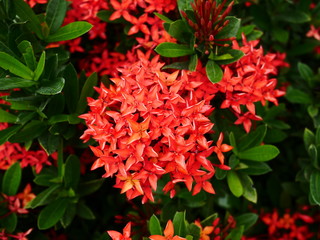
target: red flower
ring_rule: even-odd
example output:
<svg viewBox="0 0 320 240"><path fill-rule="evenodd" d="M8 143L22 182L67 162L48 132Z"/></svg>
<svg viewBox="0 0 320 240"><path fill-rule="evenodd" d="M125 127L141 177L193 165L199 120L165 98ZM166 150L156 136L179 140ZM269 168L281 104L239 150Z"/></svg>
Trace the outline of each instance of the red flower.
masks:
<svg viewBox="0 0 320 240"><path fill-rule="evenodd" d="M171 220L170 219L167 223L167 224L164 231L164 236L158 235L153 235L149 237L149 239L154 240L186 240L186 239L176 235L174 237L174 228L173 224Z"/></svg>
<svg viewBox="0 0 320 240"><path fill-rule="evenodd" d="M122 234L116 231L111 230L107 232L112 239L113 240L131 240L131 236L130 238L131 232L131 222L130 222L124 227L123 232Z"/></svg>

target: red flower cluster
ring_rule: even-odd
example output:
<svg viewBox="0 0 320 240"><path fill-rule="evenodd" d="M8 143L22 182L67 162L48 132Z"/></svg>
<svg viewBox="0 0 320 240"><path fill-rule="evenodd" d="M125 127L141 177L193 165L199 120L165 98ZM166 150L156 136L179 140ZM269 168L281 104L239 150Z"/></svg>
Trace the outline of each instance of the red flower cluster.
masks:
<svg viewBox="0 0 320 240"><path fill-rule="evenodd" d="M29 166L34 167L35 167L35 169L36 173L40 173L44 165L52 165L46 152L42 149L33 151L31 150L27 150L19 144L17 143L13 143L7 142L2 145L0 145L0 170L6 170L13 164L18 161L20 161L20 164L22 168ZM6 124L0 123L0 129L5 129L8 125Z"/></svg>
<svg viewBox="0 0 320 240"><path fill-rule="evenodd" d="M29 4L32 9L36 4L46 4L47 2L47 0L24 0L25 2Z"/></svg>
<svg viewBox="0 0 320 240"><path fill-rule="evenodd" d="M220 108L230 108L239 119L234 124L242 124L247 132L249 132L251 127L251 120L262 120L262 118L256 115L254 102L260 102L264 105L267 100L277 105L277 98L284 95L286 92L276 89L277 83L277 79L273 77L278 74L278 67L288 67L289 65L284 61L285 57L285 54L276 53L268 53L265 55L261 46L257 48L259 40L247 41L243 35L243 45L241 46L235 41L233 41L233 49L241 50L245 54L238 62L224 66L224 75L222 81L221 81L215 85L217 91L225 94L225 98ZM240 106L246 106L247 112Z"/></svg>
<svg viewBox="0 0 320 240"><path fill-rule="evenodd" d="M207 141L204 135L210 133L213 125L207 117L214 109L209 103L212 96L207 96L205 89L206 85L213 85L204 75L194 72L185 71L169 73L160 70L164 64L158 62L159 56L155 56L150 62L150 54L144 54L138 50L138 61L127 65L119 69L120 77L111 79L115 84L107 88L103 85L96 89L99 94L98 100L88 99L91 112L79 116L86 121L88 128L81 138L87 142L91 137L98 142L99 146L91 148L98 159L91 168L105 167L106 173L104 177L116 176L116 183L115 187L120 188L122 193L126 193L128 200L143 194L143 202L149 200L153 201L152 189L156 191L158 179L165 174L169 174L171 179L165 186L163 190L170 193L171 198L175 195L174 185L179 182L184 182L189 190L196 194L202 189L213 194L214 190L209 180L215 173L215 167L230 169L224 163L224 157L222 153L229 151L232 147L222 143L223 135L221 134L215 147L212 141ZM217 153L217 161L213 163L207 159L213 152Z"/></svg>
<svg viewBox="0 0 320 240"><path fill-rule="evenodd" d="M16 234L17 235L10 234L5 232L5 229L3 229L0 233L0 240L8 240L12 238L14 239L23 240L27 240L29 239L25 237L30 234L33 229L31 228L25 232L21 232Z"/></svg>
<svg viewBox="0 0 320 240"><path fill-rule="evenodd" d="M261 219L264 224L268 227L268 235L263 235L252 237L243 237L242 240L258 240L262 239L277 240L285 240L289 239L294 240L306 240L315 237L314 231L310 231L310 228L313 224L318 230L318 223L315 217L310 216L309 214L298 212L290 213L289 209L281 217L276 209L271 213L265 213L261 215ZM316 236L317 240L320 236Z"/></svg>

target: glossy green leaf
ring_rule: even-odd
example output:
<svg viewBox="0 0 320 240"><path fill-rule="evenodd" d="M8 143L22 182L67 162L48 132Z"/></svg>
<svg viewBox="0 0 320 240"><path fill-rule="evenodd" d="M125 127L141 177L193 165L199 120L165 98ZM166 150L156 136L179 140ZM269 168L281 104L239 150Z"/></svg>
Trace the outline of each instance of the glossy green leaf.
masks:
<svg viewBox="0 0 320 240"><path fill-rule="evenodd" d="M291 23L296 23L296 24L308 22L311 20L311 17L307 14L304 12L297 10L292 9L294 10L289 10L283 13L282 14L282 15L278 17L280 18L284 21Z"/></svg>
<svg viewBox="0 0 320 240"><path fill-rule="evenodd" d="M63 75L66 81L65 82L64 92L66 96L66 101L67 107L70 113L74 113L76 110L77 103L79 99L79 83L76 70L75 70L74 66L71 63L67 65L64 71Z"/></svg>
<svg viewBox="0 0 320 240"><path fill-rule="evenodd" d="M82 21L76 21L78 22L73 22L66 25L57 30L55 33L49 35L45 40L48 42L53 42L64 41L74 39L88 32L92 27L92 26L90 23Z"/></svg>
<svg viewBox="0 0 320 240"><path fill-rule="evenodd" d="M34 80L37 81L40 77L43 72L45 64L45 55L46 57L45 51L43 51L40 58L36 68L34 72Z"/></svg>
<svg viewBox="0 0 320 240"><path fill-rule="evenodd" d="M257 214L253 213L247 213L240 215L235 218L237 225L238 226L244 225L244 231L245 231L251 228L257 221L259 217Z"/></svg>
<svg viewBox="0 0 320 240"><path fill-rule="evenodd" d="M36 84L37 83L31 80L23 79L21 78L11 77L9 78L0 78L0 90L7 90L17 88L23 88L30 87Z"/></svg>
<svg viewBox="0 0 320 240"><path fill-rule="evenodd" d="M246 160L244 160L240 161L249 167L244 169L238 170L249 175L261 175L269 172L273 170L269 167L269 165L263 162L252 161Z"/></svg>
<svg viewBox="0 0 320 240"><path fill-rule="evenodd" d="M38 37L38 38L43 39L42 29L41 27L41 23L38 18L28 4L22 0L13 0L16 12L19 17L22 21L26 22L27 26L31 32L35 32Z"/></svg>
<svg viewBox="0 0 320 240"><path fill-rule="evenodd" d="M22 125L13 125L15 126L11 126L5 129L0 131L0 145L4 144L7 140L22 128Z"/></svg>
<svg viewBox="0 0 320 240"><path fill-rule="evenodd" d="M229 23L214 37L217 39L224 39L232 37L236 37L237 34L239 30L240 26L240 22L242 21L238 18L232 16L228 16L224 19L229 20Z"/></svg>
<svg viewBox="0 0 320 240"><path fill-rule="evenodd" d="M194 239L198 239L196 240L200 239L201 234L200 236L201 231L200 227L193 223L191 223L190 225L189 223L188 229L188 233L189 231L190 235L192 235ZM212 223L213 222L209 223L212 224Z"/></svg>
<svg viewBox="0 0 320 240"><path fill-rule="evenodd" d="M5 229L6 231L6 232L10 233L14 232L17 226L18 220L17 214L16 213L12 213L6 217L4 217L0 218L0 224L1 228Z"/></svg>
<svg viewBox="0 0 320 240"><path fill-rule="evenodd" d="M320 204L320 171L313 171L310 178L310 192L313 199L319 206Z"/></svg>
<svg viewBox="0 0 320 240"><path fill-rule="evenodd" d="M59 144L60 138L59 136L50 134L46 132L46 133L38 137L38 139L39 143L44 150L45 150L48 155L50 155L55 152L57 151Z"/></svg>
<svg viewBox="0 0 320 240"><path fill-rule="evenodd" d="M63 0L52 0L48 2L48 3L46 11L46 15L45 20L47 24L49 29L50 29L50 33L53 33L57 31L63 22L66 13L67 7L67 1Z"/></svg>
<svg viewBox="0 0 320 240"><path fill-rule="evenodd" d="M173 22L172 20L165 16L156 12L154 14L159 18L165 22L165 23L169 23L169 24Z"/></svg>
<svg viewBox="0 0 320 240"><path fill-rule="evenodd" d="M243 187L243 197L247 199L249 201L255 203L257 203L257 192L255 188L253 186L253 182L251 178L246 174L239 172L239 176Z"/></svg>
<svg viewBox="0 0 320 240"><path fill-rule="evenodd" d="M244 151L238 153L238 157L241 159L247 160L258 161L268 161L276 157L279 153L279 152L278 148L272 145L260 145L262 146L257 146Z"/></svg>
<svg viewBox="0 0 320 240"><path fill-rule="evenodd" d="M37 120L33 120L24 126L19 132L14 135L8 139L12 142L15 142L20 143L27 142L33 140L33 139L39 137L45 130L46 132L46 125L44 122Z"/></svg>
<svg viewBox="0 0 320 240"><path fill-rule="evenodd" d="M29 68L13 57L4 52L0 52L0 67L6 70L8 70L12 73L20 77L28 80L32 80L34 75L33 71L29 69Z"/></svg>
<svg viewBox="0 0 320 240"><path fill-rule="evenodd" d="M243 194L243 187L239 178L238 174L234 171L233 172L232 170L227 173L227 182L230 190L234 196L239 197Z"/></svg>
<svg viewBox="0 0 320 240"><path fill-rule="evenodd" d="M87 107L87 97L91 97L94 93L94 89L93 87L97 85L98 79L97 73L92 73L87 79L81 91L80 97L77 105L76 112L79 113L79 114L84 112Z"/></svg>
<svg viewBox="0 0 320 240"><path fill-rule="evenodd" d="M192 2L194 1L192 0L179 0L177 1L179 12L188 10L192 10L191 3Z"/></svg>
<svg viewBox="0 0 320 240"><path fill-rule="evenodd" d="M238 150L238 149L234 134L232 131L229 135L229 140L230 144L233 148L232 150L237 156Z"/></svg>
<svg viewBox="0 0 320 240"><path fill-rule="evenodd" d="M218 64L211 60L208 60L207 64L206 65L206 72L207 76L211 82L216 83L221 81L223 76L223 72L221 68Z"/></svg>
<svg viewBox="0 0 320 240"><path fill-rule="evenodd" d="M180 19L171 23L169 29L169 34L180 42L183 43L189 43L190 40L193 36L193 34L189 26L186 22L181 19Z"/></svg>
<svg viewBox="0 0 320 240"><path fill-rule="evenodd" d="M183 69L187 70L189 67L189 62L185 61L183 62L174 62L170 64L163 66L162 69L176 69L183 70Z"/></svg>
<svg viewBox="0 0 320 240"><path fill-rule="evenodd" d="M185 212L176 212L176 214L174 216L173 221L174 229L174 233L175 235L184 236L186 235L187 228L185 216Z"/></svg>
<svg viewBox="0 0 320 240"><path fill-rule="evenodd" d="M149 221L148 226L148 230L149 228L150 235L162 235L162 230L159 219L153 214Z"/></svg>
<svg viewBox="0 0 320 240"><path fill-rule="evenodd" d="M51 203L44 208L40 213L38 217L38 227L41 231L42 230L48 229L54 226L63 216L68 205L69 201L68 199L64 198L60 198Z"/></svg>
<svg viewBox="0 0 320 240"><path fill-rule="evenodd" d="M18 48L23 56L24 59L26 64L31 70L35 70L36 66L36 59L34 55L33 47L29 41L23 40L18 46Z"/></svg>
<svg viewBox="0 0 320 240"><path fill-rule="evenodd" d="M80 177L80 162L79 158L75 155L70 155L67 159L65 165L64 183L66 188L73 188L74 190L77 188Z"/></svg>
<svg viewBox="0 0 320 240"><path fill-rule="evenodd" d="M53 176L48 174L44 174L40 173L39 175L35 176L34 181L33 179L34 183L35 183L40 186L44 186L49 187L54 184L51 180L54 178Z"/></svg>
<svg viewBox="0 0 320 240"><path fill-rule="evenodd" d="M298 70L301 77L307 82L309 86L312 86L313 70L306 64L299 62L298 63Z"/></svg>
<svg viewBox="0 0 320 240"><path fill-rule="evenodd" d="M225 239L226 240L241 240L241 239L243 235L244 230L244 226L241 226L237 227L231 230L231 231L227 236Z"/></svg>
<svg viewBox="0 0 320 240"><path fill-rule="evenodd" d="M55 185L51 185L51 186L40 193L31 201L27 204L26 208L35 208L39 206L45 205L51 202L56 198L52 196L56 193L56 191L62 186L59 184L53 184Z"/></svg>
<svg viewBox="0 0 320 240"><path fill-rule="evenodd" d="M288 87L287 92L285 96L289 101L293 103L306 104L312 104L312 100L313 101L310 95L298 89L295 89L291 87Z"/></svg>
<svg viewBox="0 0 320 240"><path fill-rule="evenodd" d="M60 222L63 227L63 228L67 228L72 222L77 212L76 204L69 204L69 205L66 210L63 216L60 220Z"/></svg>
<svg viewBox="0 0 320 240"><path fill-rule="evenodd" d="M189 70L193 72L194 70L195 72L198 64L198 58L197 54L195 54L191 56L190 59L188 67Z"/></svg>
<svg viewBox="0 0 320 240"><path fill-rule="evenodd" d="M53 81L43 83L42 85L36 92L43 95L55 95L61 93L63 88L64 88L65 83L65 79L61 77L57 78Z"/></svg>
<svg viewBox="0 0 320 240"><path fill-rule="evenodd" d="M225 59L219 58L215 60L216 59L212 59L214 60L220 65L225 65L233 63L237 61L243 57L244 55L244 53L240 50L234 49L230 49L223 55L226 55L226 57ZM227 58L228 57L230 58Z"/></svg>
<svg viewBox="0 0 320 240"><path fill-rule="evenodd" d="M305 128L304 132L303 137L305 148L307 151L310 145L315 143L315 138L314 133L307 128Z"/></svg>
<svg viewBox="0 0 320 240"><path fill-rule="evenodd" d="M0 123L6 122L9 123L13 123L17 122L18 118L17 116L10 113L4 110L0 109Z"/></svg>
<svg viewBox="0 0 320 240"><path fill-rule="evenodd" d="M258 127L253 131L252 131L244 137L239 141L238 148L240 152L244 150L248 149L261 144L266 134L267 130L267 126L266 125L262 125Z"/></svg>
<svg viewBox="0 0 320 240"><path fill-rule="evenodd" d="M21 180L22 175L22 171L19 162L17 162L10 166L10 167L7 171L6 169L2 182L2 192L7 195L12 196L16 194L18 190Z"/></svg>
<svg viewBox="0 0 320 240"><path fill-rule="evenodd" d="M184 45L168 42L163 42L165 43L160 43L155 49L156 52L160 55L166 57L180 57L189 55L194 54L194 50L189 47L190 46Z"/></svg>
<svg viewBox="0 0 320 240"><path fill-rule="evenodd" d="M76 212L78 216L84 219L91 220L95 219L95 216L91 209L83 202L82 201L80 202L79 203L77 207L77 212Z"/></svg>
<svg viewBox="0 0 320 240"><path fill-rule="evenodd" d="M80 196L81 197L89 195L97 191L102 185L104 181L103 179L95 179L97 180L93 180L85 182L79 184L78 193Z"/></svg>
<svg viewBox="0 0 320 240"><path fill-rule="evenodd" d="M241 26L239 29L238 33L237 34L237 39L242 39L242 32L245 35L247 35L253 32L253 31L256 26L254 25L244 25L246 26Z"/></svg>

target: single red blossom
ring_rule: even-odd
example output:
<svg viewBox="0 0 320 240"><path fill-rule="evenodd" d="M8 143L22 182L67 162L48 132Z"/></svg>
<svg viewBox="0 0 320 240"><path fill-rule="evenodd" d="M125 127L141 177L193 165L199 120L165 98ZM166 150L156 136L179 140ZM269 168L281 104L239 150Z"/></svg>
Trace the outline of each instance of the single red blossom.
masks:
<svg viewBox="0 0 320 240"><path fill-rule="evenodd" d="M158 235L151 235L149 238L149 239L154 240L186 240L186 238L183 238L179 236L175 235L174 234L174 228L173 224L171 220L169 220L164 230L164 236Z"/></svg>
<svg viewBox="0 0 320 240"><path fill-rule="evenodd" d="M47 2L47 0L23 0L29 4L32 9L36 4L46 4Z"/></svg>
<svg viewBox="0 0 320 240"><path fill-rule="evenodd" d="M320 27L318 28L317 29L314 25L310 25L310 29L307 33L306 36L308 37L312 37L319 41L320 41Z"/></svg>
<svg viewBox="0 0 320 240"><path fill-rule="evenodd" d="M122 234L116 231L111 230L107 231L107 232L112 239L113 240L131 240L131 236L130 238L131 232L131 222L130 222L124 227L123 232Z"/></svg>
<svg viewBox="0 0 320 240"><path fill-rule="evenodd" d="M15 235L9 234L7 235L15 239L22 240L28 240L27 235L29 235L33 229L31 227L30 229L23 233L24 232L18 233Z"/></svg>

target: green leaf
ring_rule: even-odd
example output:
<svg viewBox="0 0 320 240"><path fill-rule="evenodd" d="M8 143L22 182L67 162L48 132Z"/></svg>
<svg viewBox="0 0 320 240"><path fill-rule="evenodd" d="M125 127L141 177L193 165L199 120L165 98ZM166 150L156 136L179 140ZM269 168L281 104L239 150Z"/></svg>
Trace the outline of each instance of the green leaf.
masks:
<svg viewBox="0 0 320 240"><path fill-rule="evenodd" d="M35 176L34 180L33 178L34 183L35 183L40 186L44 186L49 187L54 184L51 180L57 176L53 176L48 174L44 174L40 173L39 175Z"/></svg>
<svg viewBox="0 0 320 240"><path fill-rule="evenodd" d="M45 51L43 51L41 55L40 59L38 63L35 71L34 72L34 80L37 81L40 77L43 72L45 64Z"/></svg>
<svg viewBox="0 0 320 240"><path fill-rule="evenodd" d="M287 43L289 38L289 31L288 31L285 29L277 27L275 27L271 29L271 33L274 38L278 41L282 43Z"/></svg>
<svg viewBox="0 0 320 240"><path fill-rule="evenodd" d="M247 175L242 173L239 173L239 177L240 177L243 188L243 197L247 199L249 201L254 202L252 203L257 203L257 192L255 188L253 186L253 182L251 178Z"/></svg>
<svg viewBox="0 0 320 240"><path fill-rule="evenodd" d="M94 93L94 89L93 87L97 85L98 78L97 73L92 73L87 79L81 91L80 97L77 105L76 112L80 114L84 112L87 107L87 97L91 97Z"/></svg>
<svg viewBox="0 0 320 240"><path fill-rule="evenodd" d="M1 123L5 122L9 123L13 123L17 122L18 118L18 117L4 110L0 109L0 121Z"/></svg>
<svg viewBox="0 0 320 240"><path fill-rule="evenodd" d="M78 22L73 22L69 24L64 26L59 29L54 33L49 35L45 40L48 42L53 42L64 41L74 39L88 32L92 27L92 26L90 23L82 21L76 21Z"/></svg>
<svg viewBox="0 0 320 240"><path fill-rule="evenodd" d="M201 237L200 233L201 231L200 227L193 223L192 223L190 224L189 224L188 228L190 235L192 235L196 240L200 239L200 235ZM205 226L207 225L203 225L201 226ZM212 223L211 221L210 226Z"/></svg>
<svg viewBox="0 0 320 240"><path fill-rule="evenodd" d="M60 199L58 199L46 206L40 213L38 219L38 227L41 231L42 230L48 229L54 226L63 216L68 205L69 201L68 199L64 198Z"/></svg>
<svg viewBox="0 0 320 240"><path fill-rule="evenodd" d="M232 37L236 37L237 34L239 30L240 26L240 24L241 20L235 17L231 16L226 16L228 17L224 18L230 22L214 37L217 39L224 39Z"/></svg>
<svg viewBox="0 0 320 240"><path fill-rule="evenodd" d="M12 73L23 78L28 80L32 80L34 75L34 73L29 68L13 57L4 52L0 52L0 67L6 70L8 70Z"/></svg>
<svg viewBox="0 0 320 240"><path fill-rule="evenodd" d="M253 213L247 213L240 215L235 218L238 227L239 226L244 226L244 231L245 231L252 227L257 221L259 216L257 214Z"/></svg>
<svg viewBox="0 0 320 240"><path fill-rule="evenodd" d="M163 66L162 68L163 70L166 69L176 69L183 70L183 69L187 70L189 67L189 63L186 61L182 62L174 62L168 65Z"/></svg>
<svg viewBox="0 0 320 240"><path fill-rule="evenodd" d="M91 220L95 219L95 216L92 211L85 203L81 201L81 203L80 201L77 207L77 212L76 212L78 216L84 219Z"/></svg>
<svg viewBox="0 0 320 240"><path fill-rule="evenodd" d="M176 212L176 214L174 216L173 221L174 229L174 233L175 235L184 236L186 235L187 228L185 216L185 212Z"/></svg>
<svg viewBox="0 0 320 240"><path fill-rule="evenodd" d="M318 171L313 171L310 178L310 192L313 199L319 206L320 204L320 172Z"/></svg>
<svg viewBox="0 0 320 240"><path fill-rule="evenodd" d="M11 142L15 142L20 143L27 142L33 140L33 139L39 137L45 130L46 132L46 125L44 122L37 120L33 120L24 126L19 132L14 135L10 137L9 141Z"/></svg>
<svg viewBox="0 0 320 240"><path fill-rule="evenodd" d="M316 145L320 145L320 127L318 127L316 131L315 137L315 141Z"/></svg>
<svg viewBox="0 0 320 240"><path fill-rule="evenodd" d="M173 37L179 41L183 43L189 43L190 40L193 36L193 34L190 29L186 22L181 19L175 21L170 24L169 31L168 33Z"/></svg>
<svg viewBox="0 0 320 240"><path fill-rule="evenodd" d="M233 147L232 151L237 155L238 151L238 149L234 134L232 131L229 135L229 141L232 147Z"/></svg>
<svg viewBox="0 0 320 240"><path fill-rule="evenodd" d="M69 204L69 205L66 210L63 216L60 220L61 224L64 227L62 228L67 228L72 222L76 214L76 205L74 204Z"/></svg>
<svg viewBox="0 0 320 240"><path fill-rule="evenodd" d="M234 171L232 170L228 172L227 177L227 182L230 190L234 196L239 197L243 194L243 187L240 180L238 174Z"/></svg>
<svg viewBox="0 0 320 240"><path fill-rule="evenodd" d="M74 67L70 62L66 67L62 76L66 79L64 89L63 91L66 97L66 101L67 107L70 113L72 113L76 112L76 109L77 103L79 99L79 83L76 71Z"/></svg>
<svg viewBox="0 0 320 240"><path fill-rule="evenodd" d="M216 59L217 64L221 65L225 65L233 63L237 61L243 57L244 55L244 54L241 50L233 49L230 49L224 53L227 53L224 55L230 56L230 58L222 59Z"/></svg>
<svg viewBox="0 0 320 240"><path fill-rule="evenodd" d="M59 190L58 189L62 186L59 184L53 184L55 185L51 185L51 186L40 193L31 201L27 204L26 208L35 208L39 206L45 205L49 202L52 202L55 198L52 197L55 192Z"/></svg>
<svg viewBox="0 0 320 240"><path fill-rule="evenodd" d="M267 130L267 126L265 125L261 125L254 131L252 131L244 137L239 141L238 148L240 152L244 150L248 149L261 144L266 134Z"/></svg>
<svg viewBox="0 0 320 240"><path fill-rule="evenodd" d="M216 61L217 60L228 60L233 58L231 55L231 54L226 53L218 56L213 54L213 53L212 51L209 57L209 59Z"/></svg>
<svg viewBox="0 0 320 240"><path fill-rule="evenodd" d="M189 71L196 71L197 66L198 62L198 58L197 54L195 54L191 56L190 59L188 67Z"/></svg>
<svg viewBox="0 0 320 240"><path fill-rule="evenodd" d="M98 190L102 185L104 181L103 179L95 179L97 180L93 180L82 183L79 184L78 193L80 197L86 196L91 194Z"/></svg>
<svg viewBox="0 0 320 240"><path fill-rule="evenodd" d="M22 173L21 169L20 164L21 163L17 162L10 166L10 167L7 171L6 169L2 182L2 193L11 196L15 195L17 192L21 181Z"/></svg>
<svg viewBox="0 0 320 240"><path fill-rule="evenodd" d="M155 12L154 14L159 18L165 22L165 23L169 23L169 24L173 22L172 20L165 16L159 13Z"/></svg>
<svg viewBox="0 0 320 240"><path fill-rule="evenodd" d="M70 155L67 159L65 165L64 183L66 188L72 188L75 190L78 185L78 184L80 177L80 161L76 155Z"/></svg>
<svg viewBox="0 0 320 240"><path fill-rule="evenodd" d="M278 148L272 145L260 145L262 146L257 146L244 151L238 153L238 157L241 159L247 160L258 161L268 161L276 157L279 153L279 152Z"/></svg>
<svg viewBox="0 0 320 240"><path fill-rule="evenodd" d="M305 80L306 80L310 87L311 86L312 86L313 71L312 70L308 65L300 62L298 62L298 70L301 77Z"/></svg>
<svg viewBox="0 0 320 240"><path fill-rule="evenodd" d="M22 125L18 126L20 125L13 125L15 126L11 126L5 129L0 131L0 145L4 144L7 140L22 128Z"/></svg>
<svg viewBox="0 0 320 240"><path fill-rule="evenodd" d="M24 88L32 86L36 84L37 83L31 80L22 79L22 78L11 77L9 78L0 78L0 90L7 90L17 88Z"/></svg>
<svg viewBox="0 0 320 240"><path fill-rule="evenodd" d="M223 76L223 72L221 68L218 64L211 60L208 60L207 64L206 65L206 72L207 76L211 82L216 83L221 81Z"/></svg>
<svg viewBox="0 0 320 240"><path fill-rule="evenodd" d="M311 17L307 14L304 12L298 10L292 9L291 9L287 11L282 13L282 15L278 17L282 20L291 23L298 23L296 24L308 22L311 20Z"/></svg>
<svg viewBox="0 0 320 240"><path fill-rule="evenodd" d="M61 77L54 79L54 81L52 81L48 82L48 81L43 83L42 85L36 92L43 95L55 95L61 93L63 88L64 88L65 83L65 79Z"/></svg>
<svg viewBox="0 0 320 240"><path fill-rule="evenodd" d="M162 235L162 230L159 219L153 214L149 221L148 226L150 234L151 235Z"/></svg>
<svg viewBox="0 0 320 240"><path fill-rule="evenodd" d="M207 217L203 220L201 221L201 225L203 226L207 226L211 225L213 221L217 218L218 218L218 214L217 213L213 213L215 214L212 214Z"/></svg>
<svg viewBox="0 0 320 240"><path fill-rule="evenodd" d="M50 30L50 33L53 33L57 31L63 22L67 9L67 1L63 0L52 0L48 2L48 3L46 11L46 15L45 20Z"/></svg>
<svg viewBox="0 0 320 240"><path fill-rule="evenodd" d="M25 40L23 40L18 46L19 49L22 54L26 64L31 70L35 70L36 66L36 57L35 59L33 48L30 42Z"/></svg>
<svg viewBox="0 0 320 240"><path fill-rule="evenodd" d="M230 235L229 233L225 239L226 240L241 240L241 239L243 235L244 230L244 226L239 226L241 227L238 227L234 229L231 230Z"/></svg>
<svg viewBox="0 0 320 240"><path fill-rule="evenodd" d="M188 10L192 10L191 3L192 2L194 1L192 0L179 0L177 1L179 12Z"/></svg>
<svg viewBox="0 0 320 240"><path fill-rule="evenodd" d="M249 167L244 169L239 170L240 172L245 173L249 175L261 175L269 172L273 170L269 167L269 165L263 162L250 161L242 160L241 162L247 165Z"/></svg>
<svg viewBox="0 0 320 240"><path fill-rule="evenodd" d="M303 138L306 151L307 150L308 150L310 145L315 143L315 138L314 133L307 128L306 127L304 131Z"/></svg>
<svg viewBox="0 0 320 240"><path fill-rule="evenodd" d="M38 139L39 143L44 150L45 150L48 155L50 155L55 152L57 151L59 145L60 137L55 135L50 134L46 132L45 134L41 135Z"/></svg>
<svg viewBox="0 0 320 240"><path fill-rule="evenodd" d="M2 229L5 229L6 233L10 233L14 232L17 226L18 220L17 214L16 213L12 213L6 217L0 219L0 225Z"/></svg>
<svg viewBox="0 0 320 240"><path fill-rule="evenodd" d="M28 4L22 0L13 0L16 12L16 13L20 18L23 22L26 22L27 26L31 32L35 32L38 37L38 38L43 39L41 24L38 17L35 14Z"/></svg>
<svg viewBox="0 0 320 240"><path fill-rule="evenodd" d="M241 26L238 32L236 37L241 40L242 38L242 32L245 36L247 35L253 32L253 31L256 26L254 25L247 25L245 26Z"/></svg>
<svg viewBox="0 0 320 240"><path fill-rule="evenodd" d="M189 47L190 46L184 45L168 42L163 42L165 43L160 43L155 49L156 52L160 55L166 57L180 57L189 55L194 54L194 50Z"/></svg>

